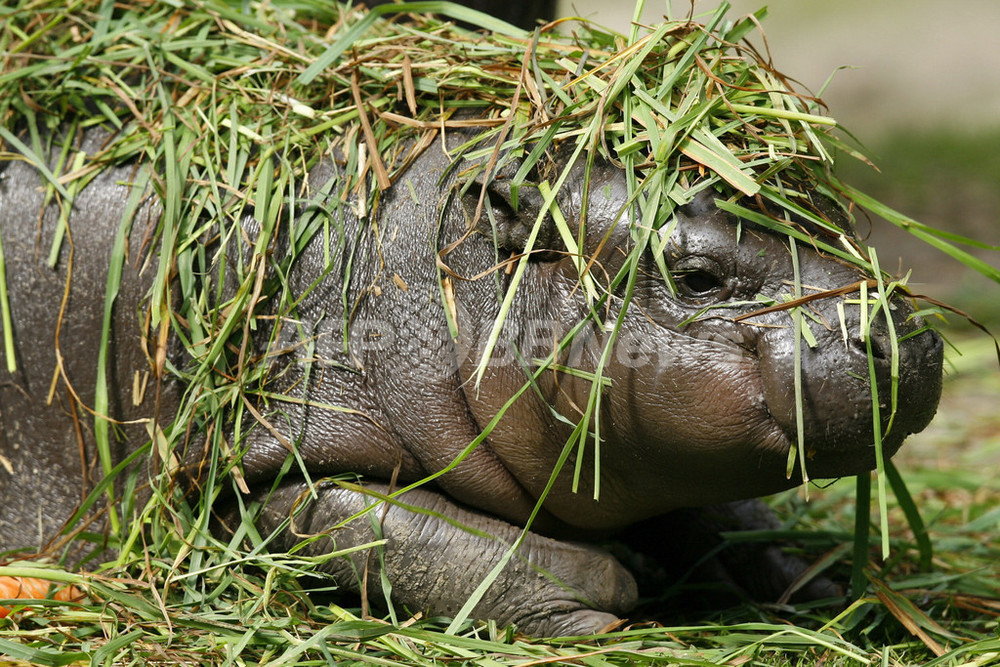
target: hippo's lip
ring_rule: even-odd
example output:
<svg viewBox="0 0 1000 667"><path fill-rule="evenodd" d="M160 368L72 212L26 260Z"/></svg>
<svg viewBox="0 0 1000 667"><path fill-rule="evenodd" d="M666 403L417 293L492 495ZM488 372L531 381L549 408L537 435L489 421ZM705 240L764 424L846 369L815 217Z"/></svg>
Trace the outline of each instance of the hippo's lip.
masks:
<svg viewBox="0 0 1000 667"><path fill-rule="evenodd" d="M874 442L857 442L852 445L853 456L846 456L842 449L831 450L811 445L807 440L804 444L806 473L810 480L824 479L828 480L854 476L876 468L876 455ZM802 475L800 454L796 451L790 478L785 472L791 449L799 447L797 435L786 431L779 421L771 417L769 421L769 432L762 441L762 449L771 456L781 478L786 480L786 486L796 483L801 483ZM884 458L888 459L899 449L908 433L896 432L885 437L882 444Z"/></svg>
<svg viewBox="0 0 1000 667"><path fill-rule="evenodd" d="M863 444L860 442L854 443L852 456L846 456L843 450L831 450L811 445L808 441L804 443L805 453L805 470L810 480L831 480L863 474L876 468L876 446L873 440ZM782 461L786 462L792 447L798 447L797 437L793 434L789 434L776 424L781 435L772 439L768 444L776 453L780 450ZM898 432L884 438L882 442L882 453L885 460L891 458L910 434ZM796 460L793 466L791 480L801 481L801 468L800 455L796 451Z"/></svg>
<svg viewBox="0 0 1000 667"><path fill-rule="evenodd" d="M796 435L787 433L778 421L771 419L772 432L767 438L764 444L766 450L773 454L774 464L777 468L777 473L787 486L801 481L801 463L797 452L790 476L786 473L789 457L792 449L798 447ZM810 470L810 463L809 448L806 444L806 471L810 478L814 477Z"/></svg>

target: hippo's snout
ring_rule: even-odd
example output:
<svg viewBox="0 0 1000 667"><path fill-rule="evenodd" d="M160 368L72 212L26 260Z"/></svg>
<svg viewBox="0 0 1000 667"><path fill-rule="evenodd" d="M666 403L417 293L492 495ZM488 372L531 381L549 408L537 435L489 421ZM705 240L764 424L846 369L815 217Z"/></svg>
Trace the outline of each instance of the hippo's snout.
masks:
<svg viewBox="0 0 1000 667"><path fill-rule="evenodd" d="M912 309L904 302L894 298L891 311L895 340L882 311L870 324L868 336L863 338L858 305L845 305L845 326L841 329L834 301L821 308L832 324L830 330L804 318L816 339L816 346L809 346L804 338L800 343L803 426L809 476L829 478L857 474L874 467L875 451L874 405L878 406L883 452L887 458L897 451L905 437L926 427L936 412L941 391L943 344L939 334L925 327L920 318L912 318ZM794 443L797 437L794 337L786 329L771 329L761 337L759 350L766 405L771 414ZM895 392L893 388L893 367L899 368Z"/></svg>

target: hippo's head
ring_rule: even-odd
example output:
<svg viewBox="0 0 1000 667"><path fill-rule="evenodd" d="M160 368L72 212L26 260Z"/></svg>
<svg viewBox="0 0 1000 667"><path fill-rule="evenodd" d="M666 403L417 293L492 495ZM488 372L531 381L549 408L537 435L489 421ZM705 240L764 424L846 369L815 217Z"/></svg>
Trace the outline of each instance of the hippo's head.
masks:
<svg viewBox="0 0 1000 667"><path fill-rule="evenodd" d="M860 474L876 467L873 394L877 395L884 456L892 456L907 435L924 429L935 412L941 388L942 341L924 325L905 296L897 293L870 321L868 339L862 339L863 322L874 312L875 288L865 309L860 304L859 283L872 278L853 264L816 251L807 240L791 245L788 237L721 211L710 188L676 210L676 224L662 227L637 264L635 286L610 355L603 350L625 301L624 279L592 320L558 356L561 370L543 372L490 434L489 445L524 487L537 496L542 492L574 426L592 405L592 375L604 354L602 398L589 426L600 433L599 449L591 436L582 450L574 449L544 506L561 521L577 526L612 528L674 508L727 501L772 493L801 482L800 464L789 477L785 470L802 421L805 467L811 480ZM530 371L588 311L587 290L580 284L577 258L568 253L554 224L540 233L538 245L550 251L537 253L528 265L491 362L478 388L468 381L464 388L478 422L484 425L525 382ZM604 164L593 169L581 251L600 295L626 263L637 236L621 213L628 197L623 172ZM522 192L517 212L509 202L509 188L500 181L489 190L493 226L479 225L485 238L496 228L502 259L520 247L542 199ZM471 379L498 308L483 307L461 323L467 345L462 374ZM574 235L578 235L583 188L578 184L559 196L559 207ZM794 251L801 296L855 287L810 301L796 310L764 308L789 301L796 294ZM501 271L491 297L504 294L511 277ZM600 498L594 501L594 459L599 459ZM579 464L579 487L574 493L571 481ZM796 376L800 381L800 415L796 397ZM796 337L796 316L806 331ZM663 265L653 256L659 245ZM664 266L674 286L663 279ZM898 383L891 378L898 365Z"/></svg>

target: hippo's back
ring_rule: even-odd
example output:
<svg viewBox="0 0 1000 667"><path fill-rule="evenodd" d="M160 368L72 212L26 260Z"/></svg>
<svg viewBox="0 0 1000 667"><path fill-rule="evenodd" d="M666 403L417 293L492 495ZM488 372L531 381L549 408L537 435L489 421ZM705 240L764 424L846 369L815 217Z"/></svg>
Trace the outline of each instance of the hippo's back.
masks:
<svg viewBox="0 0 1000 667"><path fill-rule="evenodd" d="M135 174L127 168L105 170L73 198L67 233L62 237L54 267L48 261L60 221L60 208L71 209L59 195L46 196L46 182L35 166L19 160L0 165L0 220L16 370L10 373L6 362L0 372L0 550L43 547L60 528L103 474L95 443L95 392L106 288L114 243L122 222ZM126 424L151 413L154 392L150 381L139 405L133 405L132 377L146 380L150 367L138 342L140 301L151 283L154 266L141 274L136 265L148 224L155 224L155 211L145 204L133 220L119 291L115 303L107 353L108 411L119 423L109 429L112 461L119 462L124 452L123 434L145 431L143 423ZM90 134L80 147L89 153L96 149L98 138Z"/></svg>

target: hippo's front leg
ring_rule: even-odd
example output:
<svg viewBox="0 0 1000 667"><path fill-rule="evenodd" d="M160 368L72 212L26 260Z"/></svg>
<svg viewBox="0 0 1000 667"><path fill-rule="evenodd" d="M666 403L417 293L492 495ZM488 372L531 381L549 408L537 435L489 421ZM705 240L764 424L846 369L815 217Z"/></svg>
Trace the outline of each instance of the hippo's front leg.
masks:
<svg viewBox="0 0 1000 667"><path fill-rule="evenodd" d="M276 530L294 513L294 522L277 536L271 550L290 549L306 536L327 533L298 552L317 556L369 543L377 538L371 523L380 522L385 544L382 562L392 586L392 601L417 611L453 616L496 565L520 533L520 529L498 519L474 512L433 491L419 489L406 493L399 499L402 504L427 510L433 514L417 512L394 505L386 506L373 498L326 481L315 485L319 497L312 498L305 483L288 483L278 488L268 501L255 525L264 536ZM473 618L495 620L502 625L515 624L520 631L537 636L592 634L635 605L637 594L634 579L610 554L591 546L562 542L530 533L474 610ZM332 558L321 567L342 587L359 592L365 567L369 567L368 592L372 599L382 599L378 559L367 548L345 557ZM380 505L372 512L335 531L329 529L374 502ZM366 488L381 494L389 492L386 486L371 484ZM472 533L457 526L465 526L481 533Z"/></svg>
<svg viewBox="0 0 1000 667"><path fill-rule="evenodd" d="M808 578L799 589L797 581L807 573L809 564L800 558L787 553L770 539L730 540L724 534L748 531L778 531L781 524L767 505L758 498L705 507L677 510L638 524L623 541L625 547L614 550L637 576L644 591L666 590L676 586L680 577L698 593L690 602L695 606L725 607L743 599L772 602L782 599L791 586L796 585L794 599L802 601L837 597L842 593L835 584L823 576Z"/></svg>

